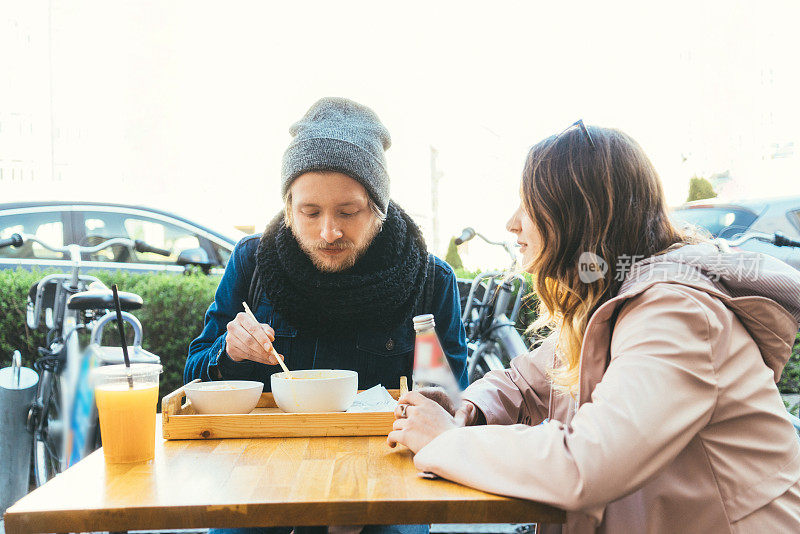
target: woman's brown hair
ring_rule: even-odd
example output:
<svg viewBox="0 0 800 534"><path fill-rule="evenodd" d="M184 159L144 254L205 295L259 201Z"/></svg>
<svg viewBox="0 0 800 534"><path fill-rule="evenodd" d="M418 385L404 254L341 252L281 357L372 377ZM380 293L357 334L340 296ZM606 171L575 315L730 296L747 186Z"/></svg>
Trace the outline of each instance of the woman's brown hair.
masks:
<svg viewBox="0 0 800 534"><path fill-rule="evenodd" d="M530 150L523 173L521 191L524 208L534 223L541 237L541 247L537 255L525 269L532 274L540 305L540 317L533 327L550 326L555 331L558 360L551 372L554 387L560 392L573 394L577 388L580 356L583 337L590 316L599 306L617 293L622 283L621 267L630 266L631 262L659 253L686 239L670 222L660 180L652 164L638 143L621 131L589 126L585 131L577 124L564 132L541 141ZM607 269L601 277L602 270L604 262Z"/></svg>

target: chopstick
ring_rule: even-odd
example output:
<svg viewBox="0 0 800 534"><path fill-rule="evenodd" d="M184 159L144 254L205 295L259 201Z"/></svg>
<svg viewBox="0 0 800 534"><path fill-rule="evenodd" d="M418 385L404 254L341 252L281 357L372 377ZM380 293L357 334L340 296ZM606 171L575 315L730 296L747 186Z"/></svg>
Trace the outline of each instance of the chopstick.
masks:
<svg viewBox="0 0 800 534"><path fill-rule="evenodd" d="M283 361L278 355L274 348L271 345L271 350L272 354L278 361L278 362L289 379L294 379L291 373ZM242 302L242 303L247 314L257 323L259 322L254 315L250 309L246 302Z"/></svg>

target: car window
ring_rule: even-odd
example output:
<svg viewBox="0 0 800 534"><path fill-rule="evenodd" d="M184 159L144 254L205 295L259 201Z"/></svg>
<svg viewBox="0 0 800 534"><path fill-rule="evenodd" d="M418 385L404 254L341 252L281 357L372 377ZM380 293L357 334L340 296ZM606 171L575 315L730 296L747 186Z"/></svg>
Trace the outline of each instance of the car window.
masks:
<svg viewBox="0 0 800 534"><path fill-rule="evenodd" d="M800 232L800 210L796 210L788 213L787 212L787 216L794 227Z"/></svg>
<svg viewBox="0 0 800 534"><path fill-rule="evenodd" d="M172 251L169 257L153 253L136 253L140 262L157 263L175 263L181 251L200 247L200 241L195 234L175 225L149 219L127 216L123 224L131 238L144 240L147 244Z"/></svg>
<svg viewBox="0 0 800 534"><path fill-rule="evenodd" d="M128 247L113 247L94 255L91 259L97 261L108 261L146 263L175 264L179 253L183 250L200 247L199 237L190 231L174 224L146 217L124 213L104 212L84 212L85 244L92 245L113 237L127 237L134 240L142 240L155 247L172 250L170 257L148 252L142 253Z"/></svg>
<svg viewBox="0 0 800 534"><path fill-rule="evenodd" d="M61 211L45 211L47 212L28 213L8 215L0 215L0 239L8 238L15 233L32 235L53 246L64 246L64 225ZM26 259L64 259L64 254L51 251L36 243L26 242L21 248L7 247L0 249L0 257Z"/></svg>
<svg viewBox="0 0 800 534"><path fill-rule="evenodd" d="M217 256L218 260L223 267L226 265L232 253L231 249L223 246L213 241L210 241L212 247Z"/></svg>
<svg viewBox="0 0 800 534"><path fill-rule="evenodd" d="M703 208L686 208L673 211L670 216L679 223L686 223L704 228L714 237L730 238L745 231L753 222L758 217L748 210L729 207L705 207Z"/></svg>
<svg viewBox="0 0 800 534"><path fill-rule="evenodd" d="M87 211L83 213L84 234L79 244L83 246L94 246L114 237L129 237L126 232L121 214L115 213ZM91 261L118 262L129 262L136 261L131 248L126 246L118 245L88 255L87 259Z"/></svg>

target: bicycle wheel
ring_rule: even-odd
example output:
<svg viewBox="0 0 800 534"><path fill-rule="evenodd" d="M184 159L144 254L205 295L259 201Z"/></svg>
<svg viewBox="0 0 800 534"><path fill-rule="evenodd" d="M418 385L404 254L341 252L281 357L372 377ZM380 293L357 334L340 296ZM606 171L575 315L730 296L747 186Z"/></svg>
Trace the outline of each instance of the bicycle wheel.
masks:
<svg viewBox="0 0 800 534"><path fill-rule="evenodd" d="M491 343L490 345L483 347L479 350L478 354L472 357L478 357L468 379L470 384L481 378L487 373L494 370L500 370L505 368L501 348L495 343Z"/></svg>
<svg viewBox="0 0 800 534"><path fill-rule="evenodd" d="M35 481L37 486L41 486L60 472L63 435L63 423L60 416L60 393L59 380L57 376L51 375L49 380L42 386L48 391L42 391L42 401L41 411L38 415L39 419L38 426L34 429L33 448L33 457Z"/></svg>

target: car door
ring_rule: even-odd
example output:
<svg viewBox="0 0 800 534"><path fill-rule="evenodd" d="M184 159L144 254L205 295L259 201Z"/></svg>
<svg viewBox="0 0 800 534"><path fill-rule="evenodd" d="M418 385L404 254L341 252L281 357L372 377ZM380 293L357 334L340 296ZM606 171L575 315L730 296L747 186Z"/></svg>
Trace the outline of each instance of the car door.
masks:
<svg viewBox="0 0 800 534"><path fill-rule="evenodd" d="M32 235L50 245L59 247L69 242L70 235L69 216L62 206L36 206L5 210L0 213L0 238L7 238L16 233ZM51 251L35 242L26 242L21 248L7 247L0 249L0 267L9 268L20 266L30 268L35 267L46 268L53 267L62 268L69 263L64 254Z"/></svg>

